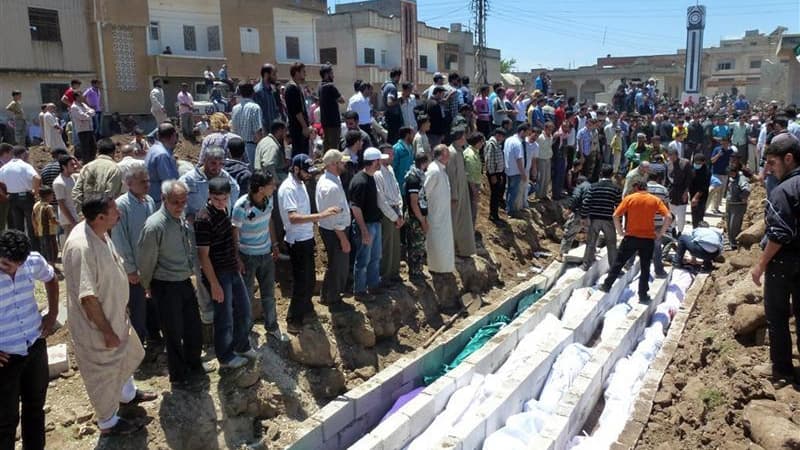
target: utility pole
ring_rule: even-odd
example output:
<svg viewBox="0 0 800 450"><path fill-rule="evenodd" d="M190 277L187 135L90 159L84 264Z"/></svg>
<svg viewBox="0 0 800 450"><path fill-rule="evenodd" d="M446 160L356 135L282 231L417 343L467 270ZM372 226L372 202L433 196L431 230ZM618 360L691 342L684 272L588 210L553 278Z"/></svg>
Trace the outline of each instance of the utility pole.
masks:
<svg viewBox="0 0 800 450"><path fill-rule="evenodd" d="M471 8L474 20L474 31L475 71L475 77L476 83L487 84L487 73L485 51L486 53L486 21L489 4L489 0L471 0Z"/></svg>

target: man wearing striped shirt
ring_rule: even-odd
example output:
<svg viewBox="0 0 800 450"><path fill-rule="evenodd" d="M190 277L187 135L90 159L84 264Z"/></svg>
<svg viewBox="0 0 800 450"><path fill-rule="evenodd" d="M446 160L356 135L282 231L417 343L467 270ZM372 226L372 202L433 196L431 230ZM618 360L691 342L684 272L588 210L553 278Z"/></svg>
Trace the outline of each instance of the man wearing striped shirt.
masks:
<svg viewBox="0 0 800 450"><path fill-rule="evenodd" d="M22 415L21 438L23 447L27 449L45 449L45 416L44 407L49 379L47 350L45 338L52 333L58 313L58 282L54 275L54 270L40 254L31 252L30 240L23 232L15 230L8 230L0 234L0 331L0 406L0 448L10 449L15 447L15 434L20 418L20 400L22 405ZM34 279L43 282L46 288L48 303L48 314L43 317L39 314L34 293Z"/></svg>
<svg viewBox="0 0 800 450"><path fill-rule="evenodd" d="M275 262L279 253L278 246L271 243L276 240L274 223L270 220L273 209L273 194L276 188L275 178L271 173L258 170L252 174L250 181L249 193L236 200L232 214L232 223L234 227L234 235L238 242L239 251L238 255L240 267L244 267L244 284L252 302L255 298L255 281L258 281L265 328L269 336L281 342L286 339L278 327L274 294L275 276Z"/></svg>
<svg viewBox="0 0 800 450"><path fill-rule="evenodd" d="M650 172L647 187L647 192L659 198L663 203L669 207L668 197L669 193L668 189L663 185L665 172L658 171L656 172ZM667 274L664 268L662 256L662 248L660 239L656 239L654 246L653 261L654 272L657 278L666 278ZM668 229L662 229L664 222L664 217L656 213L654 221L656 230L661 230L663 235L667 233Z"/></svg>
<svg viewBox="0 0 800 450"><path fill-rule="evenodd" d="M620 188L612 181L613 171L613 166L603 163L599 181L591 185L583 199L583 204L581 210L581 218L584 226L588 222L587 242L583 260L582 268L587 271L595 261L596 243L601 231L605 239L608 251L608 260L611 264L617 256L617 237L613 221L613 214L622 197Z"/></svg>
<svg viewBox="0 0 800 450"><path fill-rule="evenodd" d="M252 100L254 93L254 88L252 84L248 83L244 83L239 86L239 92L241 96L239 102L233 109L231 115L231 121L232 131L242 137L245 142L245 149L249 166L252 171L254 166L256 147L261 138L265 136L262 124L262 114L260 106Z"/></svg>

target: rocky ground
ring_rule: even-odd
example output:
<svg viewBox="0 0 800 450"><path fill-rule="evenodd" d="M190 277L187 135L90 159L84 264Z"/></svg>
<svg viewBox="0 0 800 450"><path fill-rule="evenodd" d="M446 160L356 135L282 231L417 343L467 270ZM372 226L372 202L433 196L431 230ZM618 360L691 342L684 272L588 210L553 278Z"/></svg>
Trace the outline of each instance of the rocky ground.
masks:
<svg viewBox="0 0 800 450"><path fill-rule="evenodd" d="M760 249L755 245L748 249L724 253L725 262L718 265L697 300L672 363L667 370L655 399L652 414L637 447L641 449L671 450L677 448L740 449L800 449L800 392L796 387L771 382L768 343L763 304L763 289L753 283L749 271L760 255ZM764 190L759 185L751 197L745 226L762 223ZM759 234L747 235L748 240L757 242ZM800 366L800 356L795 355L795 367Z"/></svg>
<svg viewBox="0 0 800 450"><path fill-rule="evenodd" d="M488 199L483 197L477 227L480 236L478 256L457 262L458 275L449 282L404 283L393 286L386 294L365 305L349 300L351 311L330 313L326 307L314 302L318 320L286 344L267 342L261 324L256 324L252 338L262 352L261 360L235 372L210 374L209 388L200 392L169 391L165 354L149 356L136 375L138 387L159 392L159 400L131 408L122 408L121 413L147 424L143 431L127 438L101 438L73 355L68 330L64 327L47 340L49 345L67 343L72 368L50 383L46 411L48 448L75 449L210 449L237 448L245 444L258 448L280 448L293 440L292 429L334 397L364 382L404 354L419 348L459 307L462 295L473 295L485 305L504 298L504 288L528 278L532 266L545 267L554 257L534 253L542 251L555 255L560 234L558 224L562 222L560 208L552 202L534 203L524 220L513 219L499 227L488 221ZM279 262L276 294L279 318L283 329L291 288L287 262ZM182 141L177 153L181 159L195 160L198 148ZM326 262L321 241L317 248L317 294ZM33 148L30 160L39 168L50 159L41 148ZM254 302L254 317L261 317L258 302ZM488 196L488 186L483 186L483 194ZM407 279L404 264L401 275Z"/></svg>

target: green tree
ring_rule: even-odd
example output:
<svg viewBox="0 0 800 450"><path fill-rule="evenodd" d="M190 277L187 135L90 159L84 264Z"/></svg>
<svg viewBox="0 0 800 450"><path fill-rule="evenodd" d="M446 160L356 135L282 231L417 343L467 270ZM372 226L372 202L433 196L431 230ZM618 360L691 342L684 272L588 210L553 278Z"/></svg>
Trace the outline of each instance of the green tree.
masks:
<svg viewBox="0 0 800 450"><path fill-rule="evenodd" d="M509 59L501 59L500 64L500 72L503 73L509 73L515 70L516 70L516 64L517 62L515 58L511 58Z"/></svg>

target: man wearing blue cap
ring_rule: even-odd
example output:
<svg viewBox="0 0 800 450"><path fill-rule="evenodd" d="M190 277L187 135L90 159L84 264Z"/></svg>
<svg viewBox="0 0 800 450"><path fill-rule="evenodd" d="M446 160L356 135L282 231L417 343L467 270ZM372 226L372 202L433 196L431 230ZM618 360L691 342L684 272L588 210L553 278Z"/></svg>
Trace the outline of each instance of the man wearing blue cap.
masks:
<svg viewBox="0 0 800 450"><path fill-rule="evenodd" d="M310 199L304 182L309 180L317 171L308 155L300 154L293 157L289 177L283 181L278 190L278 198L281 218L286 232L284 239L288 246L293 278L292 294L287 317L287 329L290 333L297 334L302 330L304 319L313 312L312 296L315 283L314 238L313 223L338 214L342 208L333 205L320 213L311 214Z"/></svg>

